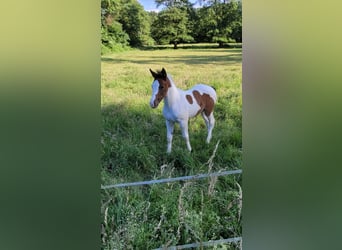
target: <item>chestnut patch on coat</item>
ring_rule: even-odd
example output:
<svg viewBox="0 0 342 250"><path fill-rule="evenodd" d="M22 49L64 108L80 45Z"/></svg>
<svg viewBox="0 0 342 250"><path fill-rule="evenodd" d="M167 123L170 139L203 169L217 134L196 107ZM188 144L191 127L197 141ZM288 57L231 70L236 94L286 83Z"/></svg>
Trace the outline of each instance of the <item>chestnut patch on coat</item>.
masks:
<svg viewBox="0 0 342 250"><path fill-rule="evenodd" d="M171 86L171 83L168 77L164 78L160 76L160 78L156 78L157 82L158 80L159 86L158 93L156 94L155 101L155 106L157 106L167 94L168 90Z"/></svg>
<svg viewBox="0 0 342 250"><path fill-rule="evenodd" d="M150 69L150 71L155 80L157 80L159 84L159 89L157 95L156 93L156 98L158 102L159 103L167 94L168 88L170 88L172 86L170 81L164 68L161 71L155 72Z"/></svg>
<svg viewBox="0 0 342 250"><path fill-rule="evenodd" d="M193 100L191 96L192 95L186 95L186 97L187 101L191 104L193 104Z"/></svg>
<svg viewBox="0 0 342 250"><path fill-rule="evenodd" d="M157 94L157 98L159 102L160 101L167 95L168 90L171 86L170 80L167 78L165 79L157 79L159 83L159 89Z"/></svg>
<svg viewBox="0 0 342 250"><path fill-rule="evenodd" d="M199 111L196 113L198 114L202 112L204 112L206 116L208 116L213 112L214 106L214 100L208 94L204 93L202 95L196 90L192 92L195 98L197 103L200 107Z"/></svg>

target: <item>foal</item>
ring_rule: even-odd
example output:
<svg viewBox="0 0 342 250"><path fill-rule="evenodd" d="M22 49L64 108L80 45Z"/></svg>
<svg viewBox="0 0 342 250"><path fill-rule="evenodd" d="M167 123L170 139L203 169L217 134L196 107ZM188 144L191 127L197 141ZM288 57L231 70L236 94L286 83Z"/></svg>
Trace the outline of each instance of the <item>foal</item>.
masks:
<svg viewBox="0 0 342 250"><path fill-rule="evenodd" d="M191 151L188 132L188 122L189 118L196 117L200 112L205 122L208 130L206 142L209 143L212 136L212 132L215 122L213 112L214 106L217 100L215 89L205 84L197 84L192 88L185 91L177 88L172 79L166 72L164 68L159 72L155 72L150 69L151 74L154 78L152 85L152 96L150 102L150 106L155 109L164 98L163 116L166 118L167 136L167 153L171 152L174 123L179 122L182 133L182 135L185 139L188 150Z"/></svg>

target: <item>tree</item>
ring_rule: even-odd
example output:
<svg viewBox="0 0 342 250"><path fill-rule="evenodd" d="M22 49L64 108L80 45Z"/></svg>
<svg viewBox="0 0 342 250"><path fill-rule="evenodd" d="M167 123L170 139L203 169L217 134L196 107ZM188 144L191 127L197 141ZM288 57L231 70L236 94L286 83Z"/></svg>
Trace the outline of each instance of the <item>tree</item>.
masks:
<svg viewBox="0 0 342 250"><path fill-rule="evenodd" d="M217 22L213 8L209 6L206 6L201 8L196 11L197 15L197 18L195 22L196 23L194 26L195 28L193 32L194 32L194 37L196 41L201 42L211 42L217 28Z"/></svg>
<svg viewBox="0 0 342 250"><path fill-rule="evenodd" d="M121 9L120 0L101 0L101 33L102 49L102 53L113 50L118 47L124 47L128 45L129 37L127 33L122 29L122 25L117 20Z"/></svg>
<svg viewBox="0 0 342 250"><path fill-rule="evenodd" d="M213 38L213 41L218 42L220 46L229 41L235 38L241 40L242 38L241 34L242 32L242 16L241 1L233 0L221 3L218 3L216 7L217 7L218 18L218 22L217 27L218 31Z"/></svg>
<svg viewBox="0 0 342 250"><path fill-rule="evenodd" d="M150 35L150 27L151 21L149 15L138 2L137 0L101 0L101 28L102 50L103 52L112 51L119 47L120 48L128 46L137 47L145 45L152 45L154 42Z"/></svg>
<svg viewBox="0 0 342 250"><path fill-rule="evenodd" d="M160 44L173 44L176 50L179 43L195 41L198 42L216 42L221 46L228 42L233 41L242 42L242 5L240 0L201 0L202 7L195 9L193 4L188 0L155 0L156 6L164 6L164 8L160 13L146 12L137 0L101 0L101 30L102 52L111 51L124 48L127 46L138 47L146 45L153 45L155 41Z"/></svg>
<svg viewBox="0 0 342 250"><path fill-rule="evenodd" d="M168 8L177 7L179 8L193 6L193 4L188 0L155 0L155 2L157 6L158 7L162 5L166 6Z"/></svg>
<svg viewBox="0 0 342 250"><path fill-rule="evenodd" d="M137 2L137 0L124 0L125 4L124 3L121 11L119 21L123 24L123 29L129 35L130 39L130 45L134 47L138 47L144 45L150 45L154 43L154 42L150 35L150 18L147 12L143 9L142 5Z"/></svg>
<svg viewBox="0 0 342 250"><path fill-rule="evenodd" d="M233 39L237 42L242 42L242 3L241 1L237 1L236 3L237 5L234 12L235 14L234 20L231 25L232 27L232 33L231 35Z"/></svg>
<svg viewBox="0 0 342 250"><path fill-rule="evenodd" d="M224 43L234 40L238 42L242 42L242 8L241 1L223 1L216 0L212 1L207 1L206 5L197 11L198 18L197 19L197 25L194 26L198 28L194 33L197 41L217 42L221 48Z"/></svg>
<svg viewBox="0 0 342 250"><path fill-rule="evenodd" d="M151 28L152 36L159 44L166 44L171 43L174 45L174 49L177 49L177 45L182 42L189 42L194 40L189 34L187 27L188 21L187 12L179 8L175 7L171 7L166 9L165 9L159 13Z"/></svg>

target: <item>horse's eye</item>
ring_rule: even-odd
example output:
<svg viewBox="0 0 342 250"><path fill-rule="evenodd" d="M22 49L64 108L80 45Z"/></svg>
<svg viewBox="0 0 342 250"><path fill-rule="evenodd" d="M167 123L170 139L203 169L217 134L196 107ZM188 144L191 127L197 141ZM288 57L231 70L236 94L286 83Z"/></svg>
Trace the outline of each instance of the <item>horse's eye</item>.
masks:
<svg viewBox="0 0 342 250"><path fill-rule="evenodd" d="M161 85L160 84L159 89L163 89L165 87Z"/></svg>

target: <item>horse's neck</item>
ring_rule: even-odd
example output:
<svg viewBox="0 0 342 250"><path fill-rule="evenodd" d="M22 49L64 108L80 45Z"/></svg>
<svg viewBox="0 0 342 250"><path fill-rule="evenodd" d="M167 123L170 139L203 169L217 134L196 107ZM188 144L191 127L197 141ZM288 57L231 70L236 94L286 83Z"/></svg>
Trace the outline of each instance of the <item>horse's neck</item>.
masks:
<svg viewBox="0 0 342 250"><path fill-rule="evenodd" d="M180 91L171 80L171 86L168 90L167 96L165 98L165 105L168 107L172 107L175 103L179 103L180 95Z"/></svg>

